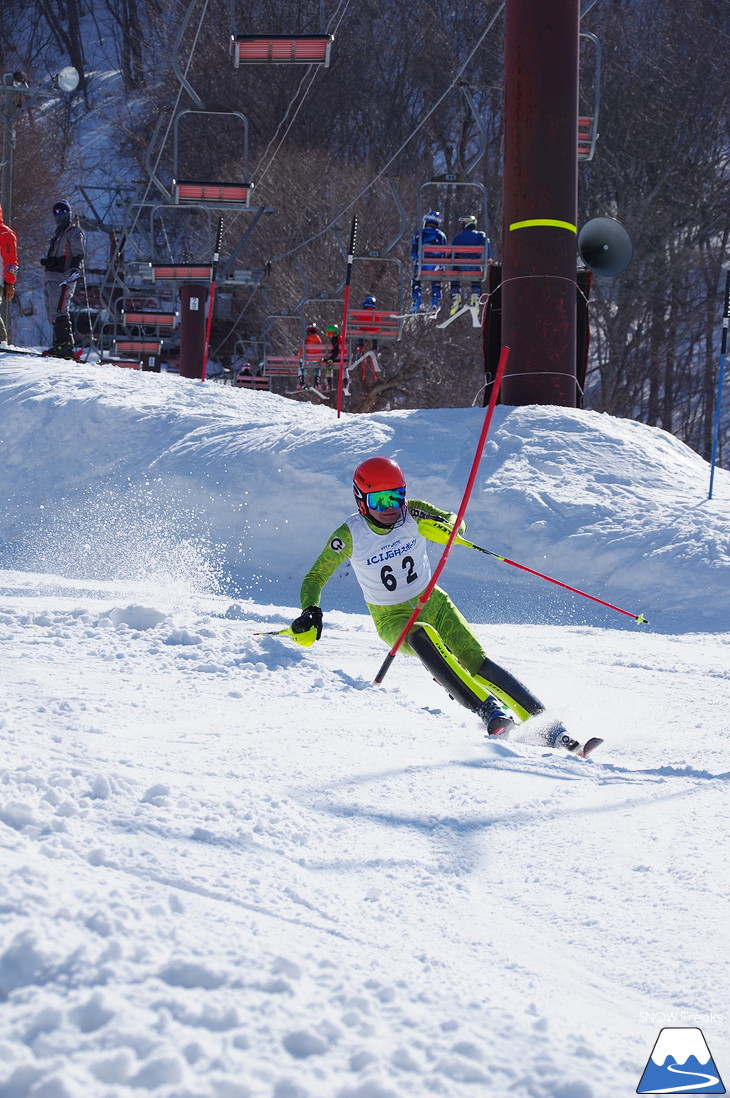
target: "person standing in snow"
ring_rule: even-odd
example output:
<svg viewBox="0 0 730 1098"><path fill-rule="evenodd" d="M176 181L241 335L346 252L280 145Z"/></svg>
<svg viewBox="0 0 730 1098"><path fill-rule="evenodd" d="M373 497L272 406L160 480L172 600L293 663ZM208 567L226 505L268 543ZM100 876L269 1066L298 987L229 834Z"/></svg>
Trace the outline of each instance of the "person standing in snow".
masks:
<svg viewBox="0 0 730 1098"><path fill-rule="evenodd" d="M52 346L44 353L65 358L73 358L74 348L73 330L70 312L70 306L78 280L81 276L85 257L85 235L79 226L72 223L72 213L70 205L66 200L59 200L53 207L53 215L56 227L54 234L51 238L47 254L39 261L45 269L45 299L48 318L53 328Z"/></svg>
<svg viewBox="0 0 730 1098"><path fill-rule="evenodd" d="M9 303L15 295L15 286L18 269L17 246L17 237L11 228L4 223L2 207L0 207L0 297L4 303ZM8 342L8 333L2 315L0 313L0 342Z"/></svg>
<svg viewBox="0 0 730 1098"><path fill-rule="evenodd" d="M407 499L405 476L396 462L388 457L371 457L355 469L353 488L357 511L336 529L301 584L300 598L303 613L292 623L290 636L304 647L321 639L323 616L319 603L324 586L346 558L350 559L379 636L390 649L400 636L432 574L427 549L430 523L435 521L452 529L457 516L418 499ZM522 720L544 711L545 707L519 680L488 657L463 616L445 592L436 585L401 651L418 656L430 675L457 701L480 717L490 736L505 734L516 725L502 709L498 698ZM467 525L462 522L458 532L464 534Z"/></svg>

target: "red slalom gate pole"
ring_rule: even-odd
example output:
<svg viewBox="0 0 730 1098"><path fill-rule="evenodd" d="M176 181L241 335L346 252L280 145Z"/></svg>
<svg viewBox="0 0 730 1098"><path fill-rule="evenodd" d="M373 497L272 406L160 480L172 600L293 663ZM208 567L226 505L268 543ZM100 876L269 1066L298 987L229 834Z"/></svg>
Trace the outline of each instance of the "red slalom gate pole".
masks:
<svg viewBox="0 0 730 1098"><path fill-rule="evenodd" d="M219 217L213 260L211 279L211 286L204 347L204 352L201 375L201 380L205 382L206 376L210 337L214 305L217 271L222 243L223 225L223 218Z"/></svg>
<svg viewBox="0 0 730 1098"><path fill-rule="evenodd" d="M389 652L374 680L374 684L381 684L399 649L413 625L420 615L442 572L451 549L457 537L458 530L465 513L473 488L486 441L504 373L509 355L509 348L503 345L487 411L475 454L466 488L450 536L443 553L425 590L420 596L408 621L394 645Z"/></svg>
<svg viewBox="0 0 730 1098"><path fill-rule="evenodd" d="M344 293L343 310L343 320L340 338L340 348L339 371L337 395L337 419L341 417L345 351L347 328L347 319L350 291L351 275L356 243L357 229L357 215L352 218L350 241L348 248L346 277Z"/></svg>

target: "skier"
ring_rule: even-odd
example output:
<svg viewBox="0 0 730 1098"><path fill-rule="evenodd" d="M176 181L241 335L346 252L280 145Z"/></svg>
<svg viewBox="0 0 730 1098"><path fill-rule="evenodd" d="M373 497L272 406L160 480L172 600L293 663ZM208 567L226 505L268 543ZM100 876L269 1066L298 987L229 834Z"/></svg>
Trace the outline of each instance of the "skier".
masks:
<svg viewBox="0 0 730 1098"><path fill-rule="evenodd" d="M423 227L415 232L412 240L411 251L414 262L412 284L412 302L411 313L417 313L423 311L421 283L418 277L419 249L420 241L425 245L447 244L446 237L439 227L442 219L440 211L431 210L423 217ZM434 280L431 284L431 310L434 314L439 310L441 302L441 283ZM431 271L441 269L437 266L424 264L421 269Z"/></svg>
<svg viewBox="0 0 730 1098"><path fill-rule="evenodd" d="M477 230L477 219L472 214L459 218L460 231L453 238L452 243L455 247L454 256L459 259L459 253L455 248L460 245L486 248L486 258L491 261L491 244L484 231ZM455 315L462 307L461 285L459 281L451 281L451 303L450 316ZM470 284L470 307L478 306L481 293L481 279L473 279ZM471 268L465 267L460 270L466 275L470 272ZM478 266L473 270L481 272Z"/></svg>
<svg viewBox="0 0 730 1098"><path fill-rule="evenodd" d="M323 587L346 558L350 559L378 633L389 649L395 644L411 615L417 599L429 584L431 569L427 552L428 522L435 520L452 528L456 516L417 499L406 499L406 478L395 460L380 456L367 459L357 467L352 485L358 510L336 529L303 581L299 597L304 612L290 626L292 638L305 647L321 637L323 615L319 604ZM540 701L510 673L488 658L469 626L446 592L436 585L401 650L418 656L431 676L457 701L483 719L490 737L507 733L516 725L500 706L497 697L523 720L545 710ZM467 526L462 522L458 533L463 534Z"/></svg>
<svg viewBox="0 0 730 1098"><path fill-rule="evenodd" d="M17 246L17 238L12 229L4 223L2 205L0 208L0 300L9 303L15 295L15 286L18 269ZM0 315L0 342L7 343L8 335L2 315Z"/></svg>
<svg viewBox="0 0 730 1098"><path fill-rule="evenodd" d="M365 355L365 337L359 337L356 342L355 347L355 356L357 360L362 359L361 368L361 379L364 383L366 378L366 365L368 356ZM371 367L374 381L377 380L377 376L376 369L379 369L379 363L378 356L379 344L377 339L371 339L369 351L372 352ZM369 295L364 298L361 307L362 310L368 310L375 311L377 308L377 300L373 295Z"/></svg>
<svg viewBox="0 0 730 1098"><path fill-rule="evenodd" d="M299 361L299 371L297 385L297 390L303 390L305 386L306 355L311 355L315 348L321 348L323 343L316 324L313 323L307 326L304 342L298 349L297 354ZM319 359L315 358L313 367L314 383L315 387L319 388Z"/></svg>
<svg viewBox="0 0 730 1098"><path fill-rule="evenodd" d="M325 365L325 371L324 392L331 392L333 385L333 373L335 365L339 366L341 350L340 345L340 329L338 324L331 324L324 330L330 342L326 352Z"/></svg>
<svg viewBox="0 0 730 1098"><path fill-rule="evenodd" d="M56 230L50 241L47 255L39 261L45 269L45 298L48 317L53 329L53 342L46 354L70 359L74 357L74 341L70 307L77 281L81 277L85 254L85 235L79 226L73 224L71 206L66 200L60 200L52 207Z"/></svg>

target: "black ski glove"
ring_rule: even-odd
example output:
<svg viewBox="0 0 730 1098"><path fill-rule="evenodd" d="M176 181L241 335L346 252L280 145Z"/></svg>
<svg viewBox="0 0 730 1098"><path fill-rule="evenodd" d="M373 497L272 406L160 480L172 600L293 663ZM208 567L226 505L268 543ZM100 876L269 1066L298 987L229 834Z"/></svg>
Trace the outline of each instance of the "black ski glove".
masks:
<svg viewBox="0 0 730 1098"><path fill-rule="evenodd" d="M316 629L316 637L313 639L320 640L322 629L323 615L320 607L316 606L309 606L303 610L302 614L292 623L291 628L293 633L298 634L304 633L312 629Z"/></svg>

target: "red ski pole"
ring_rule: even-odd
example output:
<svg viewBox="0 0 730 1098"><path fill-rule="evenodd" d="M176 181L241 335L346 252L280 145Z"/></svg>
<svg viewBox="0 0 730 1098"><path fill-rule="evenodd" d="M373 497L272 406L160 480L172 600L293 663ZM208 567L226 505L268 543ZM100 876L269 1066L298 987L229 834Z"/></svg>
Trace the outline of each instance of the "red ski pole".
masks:
<svg viewBox="0 0 730 1098"><path fill-rule="evenodd" d="M455 544L473 549L556 585L632 618L639 624L651 624L642 614L635 614L544 574L469 541L458 535L453 539ZM450 528L437 520L426 520L421 521L420 526L429 528L427 534L424 529L425 536L434 541L440 543L445 543L451 532Z"/></svg>
<svg viewBox="0 0 730 1098"><path fill-rule="evenodd" d="M216 285L217 271L222 243L223 225L223 218L220 216L217 230L215 247L214 249L208 313L206 327L203 361L202 365L201 380L205 382L206 376L210 337L214 305Z"/></svg>
<svg viewBox="0 0 730 1098"><path fill-rule="evenodd" d="M346 278L344 291L343 312L343 320L340 339L339 371L337 393L337 418L339 419L341 415L346 337L347 329L347 318L349 301L351 277L356 243L357 227L357 216L355 215L352 220L350 240L348 249Z"/></svg>

